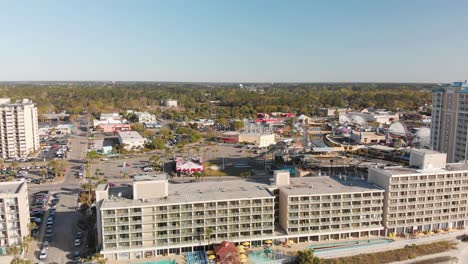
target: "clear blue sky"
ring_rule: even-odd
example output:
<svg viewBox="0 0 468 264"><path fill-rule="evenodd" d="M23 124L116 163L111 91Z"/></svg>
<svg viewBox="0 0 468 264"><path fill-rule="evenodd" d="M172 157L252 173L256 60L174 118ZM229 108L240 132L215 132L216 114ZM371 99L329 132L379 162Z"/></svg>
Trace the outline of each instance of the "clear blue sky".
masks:
<svg viewBox="0 0 468 264"><path fill-rule="evenodd" d="M268 82L313 81L447 82L468 78L468 1L418 0L316 0L300 1L214 0L210 1L144 0L39 0L22 1L0 0L0 80L114 80L169 81L264 81Z"/></svg>

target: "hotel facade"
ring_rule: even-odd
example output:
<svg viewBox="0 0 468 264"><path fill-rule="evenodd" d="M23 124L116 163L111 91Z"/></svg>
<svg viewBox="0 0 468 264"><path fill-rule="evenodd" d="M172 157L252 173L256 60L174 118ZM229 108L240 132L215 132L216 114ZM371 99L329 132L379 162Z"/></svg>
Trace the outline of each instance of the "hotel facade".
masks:
<svg viewBox="0 0 468 264"><path fill-rule="evenodd" d="M102 254L110 260L118 260L151 257L205 249L208 245L226 240L237 243L248 241L252 246L262 246L265 240L311 242L387 235L391 232L402 233L465 226L468 219L466 200L468 193L468 164L445 164L446 155L431 150L417 150L412 152L410 168L396 167L370 168L368 181L355 177L330 177L326 176L295 178L290 178L288 171L276 171L269 184L240 180L175 184L169 184L165 175L136 177L132 187L111 188L107 185L99 185L96 192L98 219L98 236Z"/></svg>

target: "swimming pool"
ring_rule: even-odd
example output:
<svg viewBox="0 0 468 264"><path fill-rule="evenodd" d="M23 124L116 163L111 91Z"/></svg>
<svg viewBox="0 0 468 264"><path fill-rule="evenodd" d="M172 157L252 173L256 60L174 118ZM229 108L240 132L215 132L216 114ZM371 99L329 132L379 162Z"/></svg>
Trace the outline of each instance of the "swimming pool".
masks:
<svg viewBox="0 0 468 264"><path fill-rule="evenodd" d="M273 251L268 253L263 250L259 250L261 251L254 251L248 254L248 259L249 257L250 262L257 264L265 263L274 261L275 260L279 260L285 258L284 252L280 251Z"/></svg>
<svg viewBox="0 0 468 264"><path fill-rule="evenodd" d="M335 250L339 250L353 248L364 247L374 245L385 244L394 242L394 240L386 238L380 238L376 239L362 240L349 241L330 243L322 244L318 244L306 247L312 249L316 252L322 252Z"/></svg>

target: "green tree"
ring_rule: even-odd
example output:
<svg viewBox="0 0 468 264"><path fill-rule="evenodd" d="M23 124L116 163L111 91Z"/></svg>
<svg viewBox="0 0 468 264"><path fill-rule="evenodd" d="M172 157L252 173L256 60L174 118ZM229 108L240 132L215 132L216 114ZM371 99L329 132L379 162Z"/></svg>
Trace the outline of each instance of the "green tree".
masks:
<svg viewBox="0 0 468 264"><path fill-rule="evenodd" d="M160 167L160 158L162 158L158 155L154 155L149 158L149 160L150 166L154 168L159 169Z"/></svg>
<svg viewBox="0 0 468 264"><path fill-rule="evenodd" d="M67 161L63 160L53 160L48 163L49 168L50 167L52 167L52 171L54 172L55 177L63 176L67 167Z"/></svg>
<svg viewBox="0 0 468 264"><path fill-rule="evenodd" d="M297 259L299 264L320 264L320 259L317 257L315 257L312 249L305 249L296 252Z"/></svg>
<svg viewBox="0 0 468 264"><path fill-rule="evenodd" d="M219 118L218 120L218 124L222 126L228 126L229 123L227 119L225 118Z"/></svg>
<svg viewBox="0 0 468 264"><path fill-rule="evenodd" d="M100 154L96 151L93 150L88 152L87 151L86 158L90 163L93 163L94 160L100 158L101 156L101 154Z"/></svg>
<svg viewBox="0 0 468 264"><path fill-rule="evenodd" d="M18 258L18 254L22 253L21 252L21 247L19 246L11 246L7 248L7 251L9 255L13 255L14 257L13 263L17 264L19 259Z"/></svg>
<svg viewBox="0 0 468 264"><path fill-rule="evenodd" d="M130 126L132 130L136 131L140 133L144 131L145 129L144 125L141 123L132 123Z"/></svg>

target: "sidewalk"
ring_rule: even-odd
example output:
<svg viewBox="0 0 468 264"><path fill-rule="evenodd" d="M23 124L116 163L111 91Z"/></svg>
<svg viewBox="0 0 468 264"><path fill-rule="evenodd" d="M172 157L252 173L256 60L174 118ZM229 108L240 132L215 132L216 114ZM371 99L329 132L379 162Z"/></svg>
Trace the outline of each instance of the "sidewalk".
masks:
<svg viewBox="0 0 468 264"><path fill-rule="evenodd" d="M373 245L365 247L359 248L352 248L341 250L337 250L325 252L317 252L314 254L321 258L335 258L351 256L361 254L373 253L392 250L402 248L408 245L417 244L422 244L445 240L454 240L457 236L465 234L468 231L464 230L457 230L452 232L444 234L439 234L413 239L396 240L396 241L392 243L384 244Z"/></svg>

